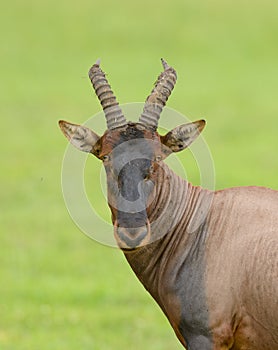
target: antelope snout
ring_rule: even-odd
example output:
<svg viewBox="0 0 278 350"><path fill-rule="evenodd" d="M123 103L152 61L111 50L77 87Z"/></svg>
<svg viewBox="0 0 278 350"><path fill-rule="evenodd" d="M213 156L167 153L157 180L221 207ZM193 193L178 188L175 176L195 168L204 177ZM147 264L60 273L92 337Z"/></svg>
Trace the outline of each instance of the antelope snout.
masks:
<svg viewBox="0 0 278 350"><path fill-rule="evenodd" d="M149 224L142 226L129 228L120 226L115 226L114 234L119 247L122 249L134 249L142 246L148 243L149 242L150 230Z"/></svg>

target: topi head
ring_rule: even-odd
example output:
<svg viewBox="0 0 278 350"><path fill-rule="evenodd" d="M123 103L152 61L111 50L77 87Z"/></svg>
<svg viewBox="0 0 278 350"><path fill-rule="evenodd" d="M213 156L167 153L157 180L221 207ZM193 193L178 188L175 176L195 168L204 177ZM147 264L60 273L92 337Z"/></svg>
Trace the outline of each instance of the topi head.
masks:
<svg viewBox="0 0 278 350"><path fill-rule="evenodd" d="M162 59L163 71L158 77L150 94L146 99L142 113L137 123L127 121L100 65L98 60L89 71L89 77L96 94L103 108L107 124L107 129L102 137L86 127L61 120L59 125L63 133L74 146L82 151L91 153L104 162L107 178L108 201L112 214L112 218L116 240L120 248L127 250L141 247L151 241L151 231L148 213L152 203L161 168L158 163L173 152L178 152L188 147L198 136L205 126L205 120L200 120L178 126L163 136L159 135L157 131L159 119L163 109L175 85L177 77L175 70Z"/></svg>

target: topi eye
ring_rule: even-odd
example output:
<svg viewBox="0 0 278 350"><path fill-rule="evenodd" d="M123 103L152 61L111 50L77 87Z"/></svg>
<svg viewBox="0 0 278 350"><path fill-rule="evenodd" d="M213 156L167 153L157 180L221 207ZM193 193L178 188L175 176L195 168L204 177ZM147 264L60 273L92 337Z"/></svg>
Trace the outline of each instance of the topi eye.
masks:
<svg viewBox="0 0 278 350"><path fill-rule="evenodd" d="M144 179L145 180L149 180L150 179L150 175L154 172L154 168L152 164L149 168L147 173L145 174Z"/></svg>
<svg viewBox="0 0 278 350"><path fill-rule="evenodd" d="M105 162L109 160L110 159L109 155L105 155L102 157L102 161Z"/></svg>
<svg viewBox="0 0 278 350"><path fill-rule="evenodd" d="M160 162L162 158L161 155L157 155L155 159L155 161L159 162L159 160Z"/></svg>

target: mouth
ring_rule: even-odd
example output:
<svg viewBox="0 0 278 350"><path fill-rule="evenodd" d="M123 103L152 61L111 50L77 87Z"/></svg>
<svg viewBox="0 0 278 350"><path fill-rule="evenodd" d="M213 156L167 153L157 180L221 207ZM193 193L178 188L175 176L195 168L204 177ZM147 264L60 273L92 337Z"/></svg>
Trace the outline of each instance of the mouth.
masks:
<svg viewBox="0 0 278 350"><path fill-rule="evenodd" d="M150 242L150 225L149 221L143 226L137 227L133 227L129 228L120 226L118 225L118 221L116 221L114 225L114 235L118 245L120 249L124 250L125 251L129 251L134 250L147 244Z"/></svg>

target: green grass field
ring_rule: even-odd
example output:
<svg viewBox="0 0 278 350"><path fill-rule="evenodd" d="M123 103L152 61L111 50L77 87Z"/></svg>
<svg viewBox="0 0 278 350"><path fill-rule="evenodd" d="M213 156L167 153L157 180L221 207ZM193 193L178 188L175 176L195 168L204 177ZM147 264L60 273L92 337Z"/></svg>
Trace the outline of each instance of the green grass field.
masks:
<svg viewBox="0 0 278 350"><path fill-rule="evenodd" d="M42 2L27 0L23 2L17 0L0 5L1 61L1 173L0 230L1 238L0 263L0 350L67 350L146 349L159 350L182 349L164 316L131 272L120 251L98 244L81 233L69 217L61 190L61 167L66 141L57 127L57 120L62 118L81 123L101 110L87 77L88 68L99 56L120 103L142 102L150 91L153 83L161 70L160 57L164 58L177 69L179 80L168 105L195 120L204 116L208 124L204 133L215 163L217 188L240 185L261 185L278 189L278 100L277 96L278 86L278 2L273 0L259 1L157 1L95 1L81 0L75 3L63 0ZM186 151L179 158L188 167L192 161ZM99 186L99 178L91 177L91 192ZM91 167L100 167L99 163L92 161ZM190 180L194 183L198 177L193 174Z"/></svg>

